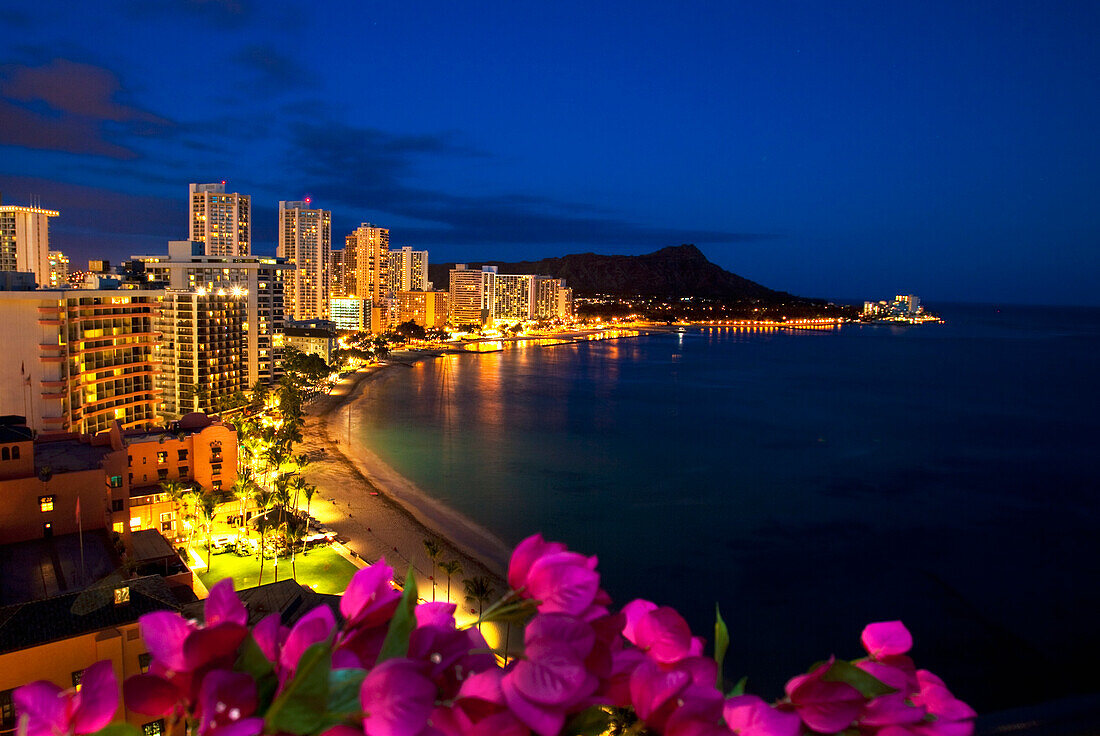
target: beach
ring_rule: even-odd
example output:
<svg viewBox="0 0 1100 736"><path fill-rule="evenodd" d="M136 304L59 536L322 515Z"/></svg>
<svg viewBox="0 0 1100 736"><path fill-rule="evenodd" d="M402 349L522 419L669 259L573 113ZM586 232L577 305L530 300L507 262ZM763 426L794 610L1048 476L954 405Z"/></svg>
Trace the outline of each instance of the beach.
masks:
<svg viewBox="0 0 1100 736"><path fill-rule="evenodd" d="M476 614L476 602L464 600L463 579L484 575L493 583L494 599L506 590L505 577L510 548L466 517L438 504L364 448L350 449L341 422L359 394L385 371L407 370L411 362L439 357L440 351L395 351L386 364L366 367L339 382L331 394L318 397L306 406L301 450L313 460L305 475L318 489L309 508L312 515L337 534L355 561L368 565L383 557L394 569L398 580L403 579L410 565L417 580L419 595L426 600L446 600L448 581L437 565L434 569L435 593L432 589L433 565L423 544L426 539L434 540L443 551L437 562L458 560L463 570L450 580L451 600L459 605L460 613Z"/></svg>

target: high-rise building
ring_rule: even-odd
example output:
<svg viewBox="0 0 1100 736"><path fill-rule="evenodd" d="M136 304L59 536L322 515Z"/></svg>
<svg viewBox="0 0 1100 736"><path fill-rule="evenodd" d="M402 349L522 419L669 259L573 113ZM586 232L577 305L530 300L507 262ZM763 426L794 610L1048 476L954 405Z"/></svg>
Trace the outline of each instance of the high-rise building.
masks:
<svg viewBox="0 0 1100 736"><path fill-rule="evenodd" d="M49 278L48 282L49 288L58 289L68 287L69 271L69 259L65 254L59 251L50 250L48 254L49 272Z"/></svg>
<svg viewBox="0 0 1100 736"><path fill-rule="evenodd" d="M523 274L497 274L494 284L490 322L499 320L506 321L525 321L531 318L534 310L535 292L535 276Z"/></svg>
<svg viewBox="0 0 1100 736"><path fill-rule="evenodd" d="M209 255L249 255L251 251L251 196L237 193L225 193L225 180L219 183L199 184L193 183L189 185L189 240L204 243L204 254Z"/></svg>
<svg viewBox="0 0 1100 736"><path fill-rule="evenodd" d="M338 330L359 331L370 332L371 308L371 303L369 299L361 299L357 297L339 297L330 299L330 316Z"/></svg>
<svg viewBox="0 0 1100 736"><path fill-rule="evenodd" d="M166 290L159 317L154 323L161 336L158 354L161 366L157 384L160 392L160 413L172 419L193 412L212 413L218 411L231 396L248 388L245 355L245 296L242 290L220 288L212 290L200 288L193 290Z"/></svg>
<svg viewBox="0 0 1100 736"><path fill-rule="evenodd" d="M50 277L49 258L49 218L59 216L59 212L42 208L11 205L0 205L0 271L33 272L37 284L41 287L48 286Z"/></svg>
<svg viewBox="0 0 1100 736"><path fill-rule="evenodd" d="M293 273L288 273L285 288L287 318L296 320L327 319L328 301L328 281L327 277L331 247L331 211L311 208L308 199L304 201L281 201L279 207L279 236L277 254L295 267Z"/></svg>
<svg viewBox="0 0 1100 736"><path fill-rule="evenodd" d="M151 290L0 291L0 324L4 324L4 350L0 352L0 374L10 378L0 383L0 415L23 415L32 429L45 432L96 433L108 429L116 419L126 428L151 424L157 420L155 386L157 332L153 324L163 292Z"/></svg>
<svg viewBox="0 0 1100 736"><path fill-rule="evenodd" d="M448 318L449 293L444 291L399 291L397 295L398 314L396 319L398 324L411 321L425 328L439 328L444 326Z"/></svg>
<svg viewBox="0 0 1100 736"><path fill-rule="evenodd" d="M476 324L481 325L492 320L493 295L495 291L495 280L497 276L497 266L483 266L481 270L470 269L464 264L457 264L449 273L449 320L456 325Z"/></svg>
<svg viewBox="0 0 1100 736"><path fill-rule="evenodd" d="M348 293L359 298L371 300L372 307L371 332L381 332L389 326L389 306L392 295L389 291L388 271L389 259L389 229L363 223L353 233L348 236L346 250L350 249L354 250L354 271L349 271L345 262L345 267L349 283L355 283L354 290Z"/></svg>
<svg viewBox="0 0 1100 736"><path fill-rule="evenodd" d="M357 273L357 252L356 247L357 241L357 237L355 233L350 233L345 238L345 246L343 252L343 260L342 264L343 270L343 292L344 296L356 296L358 285L356 281Z"/></svg>
<svg viewBox="0 0 1100 736"><path fill-rule="evenodd" d="M246 338L244 362L247 372L247 383L250 387L258 380L271 384L281 373L279 348L274 337L284 329L284 282L291 277L291 267L284 259L258 256L204 256L202 244L189 241L169 241L167 256L132 256L133 260L143 262L148 283L182 290L207 289L243 290L245 297L245 321L244 330Z"/></svg>
<svg viewBox="0 0 1100 736"><path fill-rule="evenodd" d="M348 251L344 249L330 251L329 272L328 283L329 281L329 295L330 301L337 298L343 298L348 296L346 289L345 255Z"/></svg>
<svg viewBox="0 0 1100 736"><path fill-rule="evenodd" d="M407 245L399 249L393 249L389 251L388 260L388 272L387 276L389 288L392 295L405 291L428 291L428 252L414 250Z"/></svg>
<svg viewBox="0 0 1100 736"><path fill-rule="evenodd" d="M573 314L572 297L572 289L565 286L565 280L543 275L533 276L534 284L534 297L532 319L543 321L559 319L563 320L571 318Z"/></svg>

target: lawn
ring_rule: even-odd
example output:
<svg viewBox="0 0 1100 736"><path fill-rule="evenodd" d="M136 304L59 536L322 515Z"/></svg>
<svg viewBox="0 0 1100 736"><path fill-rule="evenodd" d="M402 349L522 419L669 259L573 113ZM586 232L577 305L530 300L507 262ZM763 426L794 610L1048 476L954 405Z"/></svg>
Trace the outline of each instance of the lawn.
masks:
<svg viewBox="0 0 1100 736"><path fill-rule="evenodd" d="M357 568L329 547L314 547L304 554L297 553L295 563L298 582L312 586L318 593L342 593ZM250 588L259 584L259 559L255 556L243 557L230 552L211 556L211 569L198 575L207 589L226 577L232 577L236 589ZM279 580L293 577L290 557L281 557L279 561ZM274 560L264 559L263 583L274 582ZM205 549L198 553L205 561Z"/></svg>

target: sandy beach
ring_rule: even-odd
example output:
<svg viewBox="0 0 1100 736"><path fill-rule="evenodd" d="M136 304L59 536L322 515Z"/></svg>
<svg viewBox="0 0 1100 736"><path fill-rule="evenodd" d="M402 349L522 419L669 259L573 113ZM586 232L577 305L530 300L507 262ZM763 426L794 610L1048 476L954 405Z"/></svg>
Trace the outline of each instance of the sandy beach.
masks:
<svg viewBox="0 0 1100 736"><path fill-rule="evenodd" d="M434 539L443 550L439 561L459 560L463 570L451 580L451 600L459 605L459 611L476 612L476 602L464 600L463 578L485 575L494 583L494 598L506 590L504 580L510 548L471 520L435 502L366 449L351 450L341 431L341 409L352 404L360 393L385 371L405 370L413 361L437 358L439 351L395 351L386 364L365 368L341 381L331 394L315 399L305 407L306 418L301 449L314 460L305 475L318 489L309 508L312 515L344 539L346 548L366 564L384 557L401 579L411 563L421 597L432 601L432 565L424 546L424 539ZM447 599L447 577L437 567L435 571L435 600Z"/></svg>

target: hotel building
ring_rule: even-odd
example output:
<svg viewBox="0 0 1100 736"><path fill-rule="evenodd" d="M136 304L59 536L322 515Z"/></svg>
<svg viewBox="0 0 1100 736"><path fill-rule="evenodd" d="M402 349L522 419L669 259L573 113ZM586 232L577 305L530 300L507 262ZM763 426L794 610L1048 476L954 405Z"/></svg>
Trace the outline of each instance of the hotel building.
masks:
<svg viewBox="0 0 1100 736"><path fill-rule="evenodd" d="M301 201L281 201L279 207L279 225L277 255L286 259L295 269L287 275L285 286L286 318L297 320L326 319L328 307L328 272L331 247L331 211L309 208L309 200Z"/></svg>
<svg viewBox="0 0 1100 736"><path fill-rule="evenodd" d="M159 413L166 417L177 417L194 412L212 413L220 410L224 402L236 393L248 390L248 377L245 363L246 341L244 330L247 298L240 289L211 289L199 288L194 290L166 290L159 316L153 323L162 336L158 352L161 369L156 379L160 396Z"/></svg>
<svg viewBox="0 0 1100 736"><path fill-rule="evenodd" d="M370 332L371 316L371 303L369 299L361 299L357 297L342 297L340 298L330 298L330 316L335 325L337 330Z"/></svg>
<svg viewBox="0 0 1100 736"><path fill-rule="evenodd" d="M32 272L38 285L45 288L50 282L49 245L49 218L59 216L59 212L40 208L0 204L0 271Z"/></svg>
<svg viewBox="0 0 1100 736"><path fill-rule="evenodd" d="M473 324L482 325L490 321L497 270L496 266L483 266L481 270L470 269L464 264L457 264L449 273L449 317L452 324L459 325Z"/></svg>
<svg viewBox="0 0 1100 736"><path fill-rule="evenodd" d="M246 342L243 364L246 370L246 383L250 387L258 380L271 384L281 375L279 349L275 336L282 332L284 325L284 288L293 267L281 259L257 256L204 256L202 244L189 241L169 241L167 256L133 256L143 263L149 283L159 283L171 289L194 290L201 288L210 291L235 289L244 292L245 318L243 326Z"/></svg>
<svg viewBox="0 0 1100 736"><path fill-rule="evenodd" d="M449 293L442 291L399 291L397 295L398 314L397 318L397 324L412 321L425 328L441 328L446 324L448 317L448 309Z"/></svg>
<svg viewBox="0 0 1100 736"><path fill-rule="evenodd" d="M428 277L428 252L414 250L408 246L398 249L390 250L388 257L388 268L387 277L390 294L395 296L398 292L407 291L425 292L429 290Z"/></svg>
<svg viewBox="0 0 1100 736"><path fill-rule="evenodd" d="M250 255L251 250L251 196L225 192L225 181L220 183L200 184L193 183L189 185L189 240L203 243L205 255L220 256Z"/></svg>
<svg viewBox="0 0 1100 736"><path fill-rule="evenodd" d="M30 427L40 432L73 432L94 434L105 430L117 419L124 428L143 426L157 422L155 385L157 332L153 324L163 292L148 290L58 290L0 292L0 324L4 325L5 343L0 355L0 374L8 377L0 383L0 414L25 416Z"/></svg>
<svg viewBox="0 0 1100 736"><path fill-rule="evenodd" d="M50 250L48 254L49 277L48 282L49 288L56 289L66 288L68 286L69 272L69 259L65 254L59 251Z"/></svg>
<svg viewBox="0 0 1100 736"><path fill-rule="evenodd" d="M347 297L346 284L345 256L348 252L346 248L339 250L330 250L329 271L328 273L329 293L330 302L333 299Z"/></svg>
<svg viewBox="0 0 1100 736"><path fill-rule="evenodd" d="M345 260L348 289L352 289L347 295L370 300L372 308L371 319L371 332L382 332L389 326L388 301L392 296L389 290L388 270L389 262L389 230L364 222L347 238L345 252L354 251L354 264L350 267Z"/></svg>

